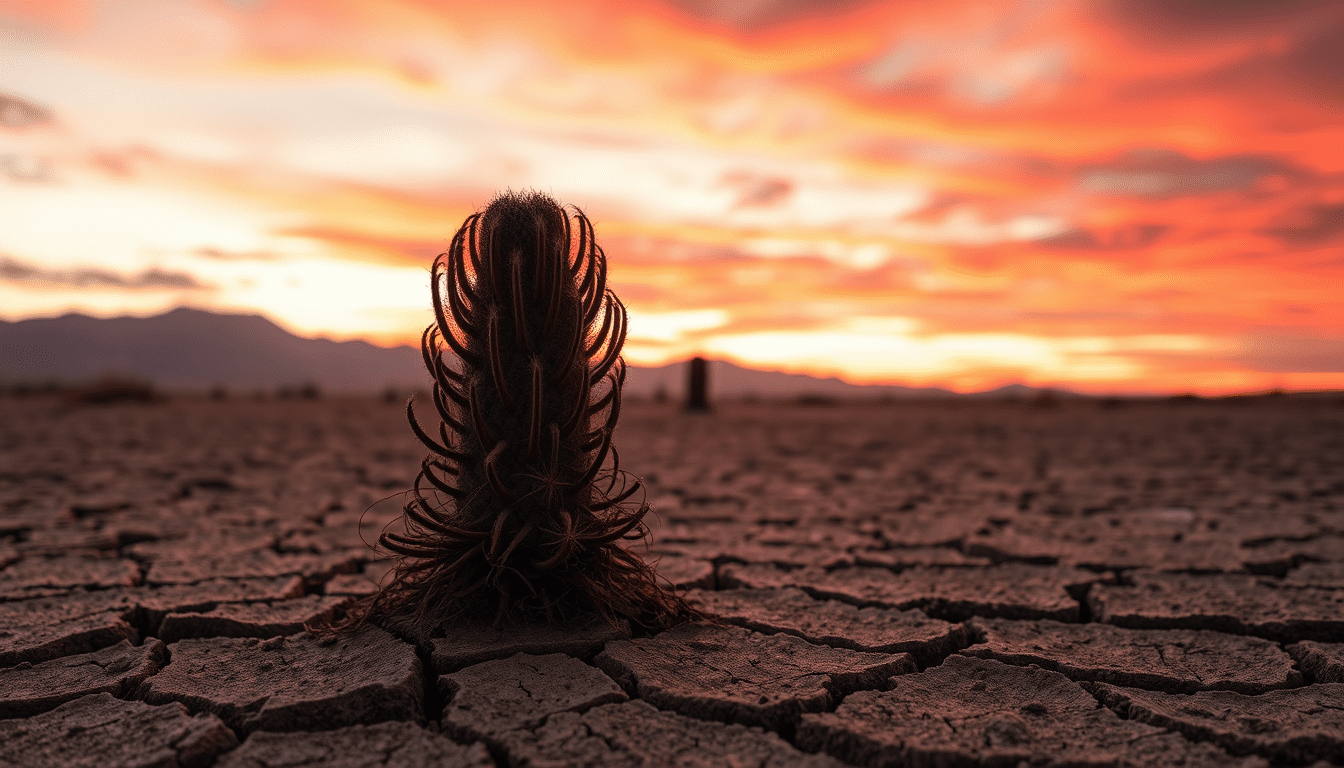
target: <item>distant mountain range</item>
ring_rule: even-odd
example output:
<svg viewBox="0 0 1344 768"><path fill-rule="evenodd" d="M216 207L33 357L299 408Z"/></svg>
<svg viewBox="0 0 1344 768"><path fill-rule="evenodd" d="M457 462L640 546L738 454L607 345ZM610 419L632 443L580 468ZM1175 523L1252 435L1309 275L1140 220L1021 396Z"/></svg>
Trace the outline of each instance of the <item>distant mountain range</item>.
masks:
<svg viewBox="0 0 1344 768"><path fill-rule="evenodd" d="M378 392L389 388L405 390L429 387L418 349L407 346L384 348L364 342L301 338L258 315L221 314L181 307L158 316L99 319L80 314L0 323L0 385L57 383L70 386L110 375L145 379L168 391L205 391L218 386L241 392L314 384L330 392ZM749 369L720 361L711 363L709 375L712 396L737 397L756 396L768 399L810 397L843 399L868 398L952 397L956 394L946 389L853 385L837 379ZM625 394L650 398L661 391L669 398L680 399L685 388L685 362L658 367L630 367ZM1017 384L980 394L1015 397L1032 396L1041 391Z"/></svg>

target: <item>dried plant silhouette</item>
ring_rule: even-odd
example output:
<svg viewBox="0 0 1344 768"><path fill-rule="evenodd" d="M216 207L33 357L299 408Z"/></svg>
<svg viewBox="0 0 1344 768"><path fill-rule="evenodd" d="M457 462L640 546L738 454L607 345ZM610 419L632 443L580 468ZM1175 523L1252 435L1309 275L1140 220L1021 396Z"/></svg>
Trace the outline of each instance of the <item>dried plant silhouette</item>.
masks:
<svg viewBox="0 0 1344 768"><path fill-rule="evenodd" d="M650 567L622 543L646 536L647 503L631 501L643 490L640 481L621 470L612 438L620 414L625 365L620 353L626 336L626 309L607 285L607 262L589 221L576 207L572 215L545 194L498 195L483 212L469 216L431 268L434 321L422 335L423 360L434 380L432 400L439 424L427 430L410 401L406 411L413 432L429 450L403 513L405 532L384 532L378 543L399 558L392 582L367 604L361 616L408 616L425 632L454 617L529 617L564 623L595 616L651 629L666 627L697 615L680 597L659 586Z"/></svg>

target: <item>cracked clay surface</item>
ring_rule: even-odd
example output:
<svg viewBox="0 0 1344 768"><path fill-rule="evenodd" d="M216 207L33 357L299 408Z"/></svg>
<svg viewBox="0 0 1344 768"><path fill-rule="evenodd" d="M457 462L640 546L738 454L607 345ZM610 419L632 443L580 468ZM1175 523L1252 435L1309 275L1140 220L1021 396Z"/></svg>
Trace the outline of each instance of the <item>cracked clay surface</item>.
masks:
<svg viewBox="0 0 1344 768"><path fill-rule="evenodd" d="M365 545L400 518L397 493L409 487L422 454L394 405L358 398L295 402L175 399L162 404L81 407L38 396L0 399L0 767L89 765L248 768L414 766L1240 766L1344 764L1344 407L1328 399L1021 403L980 401L819 406L723 404L710 414L686 414L670 405L629 402L616 436L624 467L647 480L652 538L637 550L715 619L644 637L606 624L575 628L454 624L428 639L373 625L335 638L303 630L376 590L389 565Z"/></svg>

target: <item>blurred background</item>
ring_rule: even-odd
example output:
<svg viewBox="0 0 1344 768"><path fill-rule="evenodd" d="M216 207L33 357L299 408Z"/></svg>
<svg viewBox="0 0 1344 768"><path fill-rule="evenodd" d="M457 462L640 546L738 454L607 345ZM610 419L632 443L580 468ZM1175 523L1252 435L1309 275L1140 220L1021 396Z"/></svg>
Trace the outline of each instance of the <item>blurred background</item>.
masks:
<svg viewBox="0 0 1344 768"><path fill-rule="evenodd" d="M1096 394L1344 389L1344 3L1279 0L894 1L684 0L459 3L422 0L0 0L0 321L0 330L65 314L150 317L179 307L264 317L291 334L387 346L414 343L429 318L428 266L464 218L501 190L535 188L588 211L609 257L613 286L631 310L630 363L656 367L700 355L749 368L968 392L1017 383ZM61 351L11 338L0 364L39 370Z"/></svg>

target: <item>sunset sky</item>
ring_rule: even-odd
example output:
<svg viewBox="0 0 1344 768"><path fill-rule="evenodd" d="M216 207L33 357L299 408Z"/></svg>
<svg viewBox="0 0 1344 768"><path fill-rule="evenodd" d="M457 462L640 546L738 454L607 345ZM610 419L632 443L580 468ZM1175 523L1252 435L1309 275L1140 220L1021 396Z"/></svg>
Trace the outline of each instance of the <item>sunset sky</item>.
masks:
<svg viewBox="0 0 1344 768"><path fill-rule="evenodd" d="M296 334L412 344L429 318L428 266L464 218L499 190L537 188L592 216L632 322L626 360L646 366L702 355L760 368L839 376L852 382L942 386L969 392L1016 381L1099 393L1202 392L1344 388L1344 2L1241 0L962 1L658 0L469 3L422 0L0 0L0 318L11 320L68 313L152 315L176 306L263 314Z"/></svg>

